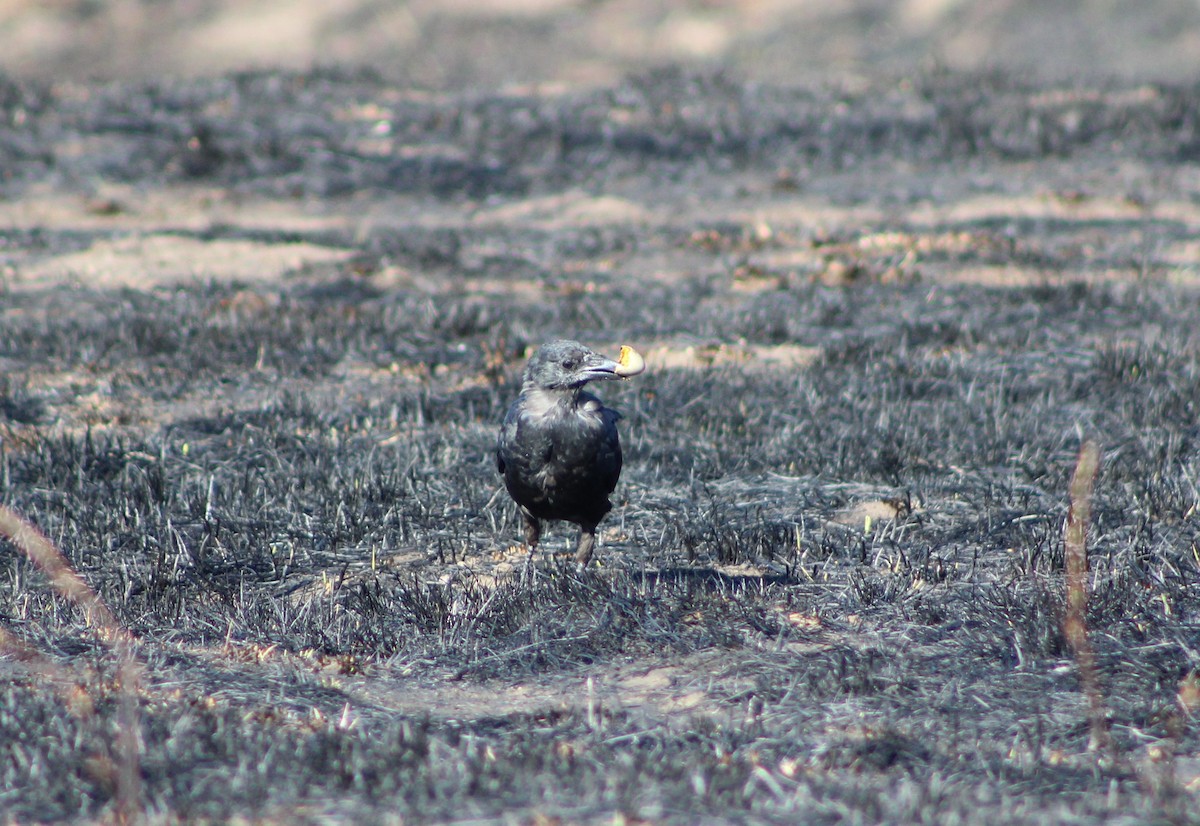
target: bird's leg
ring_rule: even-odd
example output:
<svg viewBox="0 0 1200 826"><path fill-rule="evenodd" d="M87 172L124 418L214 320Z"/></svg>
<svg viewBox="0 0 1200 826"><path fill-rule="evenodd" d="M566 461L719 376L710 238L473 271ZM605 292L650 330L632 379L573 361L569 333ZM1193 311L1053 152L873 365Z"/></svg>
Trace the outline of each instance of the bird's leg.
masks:
<svg viewBox="0 0 1200 826"><path fill-rule="evenodd" d="M525 541L529 551L526 561L526 575L531 575L534 570L534 557L541 533L541 521L522 509L521 513L523 521Z"/></svg>
<svg viewBox="0 0 1200 826"><path fill-rule="evenodd" d="M595 543L596 524L582 524L581 528L575 556L576 563L581 568L586 567L592 557Z"/></svg>
<svg viewBox="0 0 1200 826"><path fill-rule="evenodd" d="M539 542L541 533L541 525L540 520L530 514L522 508L521 513L523 521L525 543L529 548L531 553L535 550Z"/></svg>

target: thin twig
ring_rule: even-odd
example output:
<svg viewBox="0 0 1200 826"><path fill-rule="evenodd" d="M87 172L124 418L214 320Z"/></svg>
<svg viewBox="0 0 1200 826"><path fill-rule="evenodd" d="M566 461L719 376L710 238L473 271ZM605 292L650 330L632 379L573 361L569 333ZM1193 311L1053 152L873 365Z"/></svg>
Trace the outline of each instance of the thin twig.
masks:
<svg viewBox="0 0 1200 826"><path fill-rule="evenodd" d="M81 608L88 624L99 632L101 638L112 646L117 662L118 717L119 729L115 746L117 761L115 800L117 823L130 824L140 820L140 771L139 767L140 725L137 702L142 668L135 657L133 638L95 591L76 572L59 549L37 528L10 508L0 505L0 534L5 536L40 569L60 596ZM3 642L10 642L16 639L7 634Z"/></svg>
<svg viewBox="0 0 1200 826"><path fill-rule="evenodd" d="M1090 521L1093 490L1101 453L1095 442L1089 440L1081 446L1069 489L1070 507L1064 532L1066 579L1066 609L1064 617L1064 633L1076 659L1081 685L1087 702L1090 727L1089 750L1106 752L1115 760L1117 756L1114 743L1107 725L1107 715L1100 686L1094 651L1089 640L1086 616L1088 593L1087 529Z"/></svg>

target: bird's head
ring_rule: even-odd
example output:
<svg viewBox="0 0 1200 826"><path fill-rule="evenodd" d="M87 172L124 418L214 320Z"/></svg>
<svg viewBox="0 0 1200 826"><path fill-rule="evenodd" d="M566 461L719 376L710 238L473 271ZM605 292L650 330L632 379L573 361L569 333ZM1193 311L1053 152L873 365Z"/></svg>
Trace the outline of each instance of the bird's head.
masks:
<svg viewBox="0 0 1200 826"><path fill-rule="evenodd" d="M621 363L598 354L578 342L569 340L555 340L542 345L531 358L524 372L523 383L527 387L549 390L567 390L579 388L591 381L617 379L631 374Z"/></svg>

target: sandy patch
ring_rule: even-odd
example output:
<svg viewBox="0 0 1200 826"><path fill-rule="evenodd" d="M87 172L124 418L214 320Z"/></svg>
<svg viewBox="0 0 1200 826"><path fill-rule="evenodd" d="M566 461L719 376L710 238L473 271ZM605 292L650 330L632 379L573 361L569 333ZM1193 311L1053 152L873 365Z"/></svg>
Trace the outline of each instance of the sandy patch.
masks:
<svg viewBox="0 0 1200 826"><path fill-rule="evenodd" d="M521 200L482 210L474 216L473 223L483 225L516 223L548 229L554 229L570 226L583 226L660 223L647 208L630 200L613 196L593 196L573 190L563 193Z"/></svg>
<svg viewBox="0 0 1200 826"><path fill-rule="evenodd" d="M795 344L759 345L745 342L698 344L661 342L645 345L641 350L646 361L648 370L663 369L709 369L733 365L738 365L748 369L777 370L802 369L811 365L821 354L821 348Z"/></svg>
<svg viewBox="0 0 1200 826"><path fill-rule="evenodd" d="M11 283L15 287L46 287L64 284L100 289L146 288L208 279L273 283L288 273L313 265L337 263L348 259L352 252L305 243L270 244L243 240L222 240L204 241L180 236L135 234L96 243L87 250L53 257L29 264L17 270Z"/></svg>
<svg viewBox="0 0 1200 826"><path fill-rule="evenodd" d="M196 186L168 186L150 189L113 183L95 185L89 193L62 192L45 187L35 187L17 200L0 202L0 224L19 229L49 228L94 231L157 233L174 232L206 232L223 225L259 230L306 232L344 229L356 226L362 210L358 205L324 201L273 199L240 195L223 188Z"/></svg>

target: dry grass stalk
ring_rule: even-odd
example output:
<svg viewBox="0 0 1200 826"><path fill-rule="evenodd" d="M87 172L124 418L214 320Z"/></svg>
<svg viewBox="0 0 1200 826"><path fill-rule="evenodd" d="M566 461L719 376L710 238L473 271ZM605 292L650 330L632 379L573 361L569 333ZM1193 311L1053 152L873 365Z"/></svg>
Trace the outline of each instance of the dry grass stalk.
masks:
<svg viewBox="0 0 1200 826"><path fill-rule="evenodd" d="M10 508L0 505L0 535L4 535L45 574L53 588L64 598L82 609L87 621L113 649L117 660L117 679L119 730L116 745L115 800L117 822L125 825L141 819L139 753L140 747L138 701L141 667L134 655L133 638L95 591L76 573L63 554L42 532ZM59 677L54 682L61 687L66 680L60 669L6 632L0 638L0 646L20 660L33 664L39 673ZM94 706L89 698L84 707L89 709ZM82 706L76 704L71 706L74 711Z"/></svg>
<svg viewBox="0 0 1200 826"><path fill-rule="evenodd" d="M1066 578L1066 609L1064 619L1064 632L1075 656L1082 688L1087 701L1090 726L1089 750L1109 752L1115 758L1113 741L1108 730L1104 702L1100 687L1094 651L1090 644L1086 616L1088 593L1087 527L1090 521L1093 490L1101 453L1095 442L1089 440L1081 446L1069 489L1070 505L1064 535Z"/></svg>

